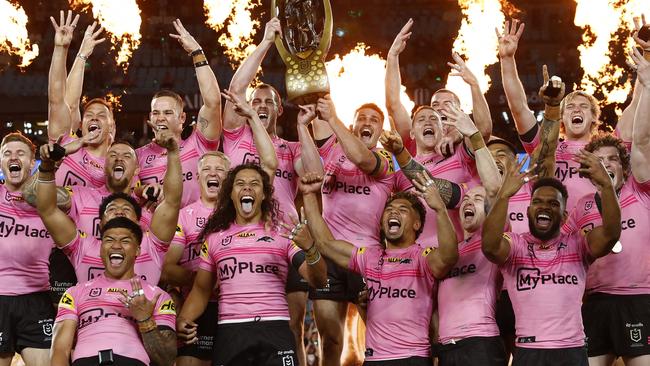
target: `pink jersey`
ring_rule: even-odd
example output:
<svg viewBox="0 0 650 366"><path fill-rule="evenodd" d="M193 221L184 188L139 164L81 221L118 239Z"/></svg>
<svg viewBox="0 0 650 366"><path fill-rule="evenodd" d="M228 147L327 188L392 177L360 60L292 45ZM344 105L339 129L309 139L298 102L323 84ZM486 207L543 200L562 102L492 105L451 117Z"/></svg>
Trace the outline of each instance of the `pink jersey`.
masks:
<svg viewBox="0 0 650 366"><path fill-rule="evenodd" d="M9 192L4 185L0 185L0 250L1 254L0 261L0 295L14 296L49 290L49 256L54 245L50 235L43 223L36 210L24 201L20 192Z"/></svg>
<svg viewBox="0 0 650 366"><path fill-rule="evenodd" d="M504 234L504 238L510 242L510 251L507 261L500 267L504 282L512 303L516 320L516 346L524 348L537 348L541 349L583 347L585 342L581 312L581 307L588 267L592 259L587 242L581 233L563 234L549 241L543 243L529 233L520 234L509 232ZM545 245L549 249L541 249L541 244Z"/></svg>
<svg viewBox="0 0 650 366"><path fill-rule="evenodd" d="M421 164L435 177L448 180L461 186L461 197L470 186L477 184L476 177L477 173L475 165L474 158L468 154L463 144L461 144L456 149L454 154L450 157L446 158L434 153L415 156L415 160ZM426 211L426 222L423 231L418 240L424 247L437 247L437 231L436 212L433 210L422 200L424 206ZM401 191L409 190L415 192L413 185L401 170L395 174L396 186L396 190ZM449 215L458 235L462 236L463 232L458 209L459 202L455 209L449 211Z"/></svg>
<svg viewBox="0 0 650 366"><path fill-rule="evenodd" d="M62 249L74 267L79 283L87 282L103 274L105 269L100 255L101 241L93 237L88 236L83 232L79 232L73 241L66 245ZM169 246L157 238L151 232L147 231L144 235L140 247L140 255L136 258L135 267L135 273L141 276L142 279L150 283L158 283L161 273L164 256Z"/></svg>
<svg viewBox="0 0 650 366"><path fill-rule="evenodd" d="M64 158L55 174L57 186L80 186L93 188L102 187L105 183L105 178L104 165L105 159L93 156L84 146L78 152L68 155ZM63 139L62 144L66 144L76 139L76 136L71 135Z"/></svg>
<svg viewBox="0 0 650 366"><path fill-rule="evenodd" d="M227 230L211 234L202 246L200 268L216 274L219 291L219 323L235 323L262 320L289 320L289 315L285 287L289 265L292 265L293 257L301 250L288 240L280 237L276 231L265 229L264 223L241 226L233 223Z"/></svg>
<svg viewBox="0 0 650 366"><path fill-rule="evenodd" d="M282 215L282 219L286 222L291 222L290 217L298 218L294 202L297 194L297 183L299 178L295 168L295 164L301 156L301 145L297 142L292 142L273 136L275 137L271 137L278 160L278 167L276 171L273 183L275 191L274 195L278 201ZM223 134L224 138L223 145L224 153L231 159L232 167L247 163L260 163L260 161L254 141L252 130L247 123L241 127L234 130L224 130Z"/></svg>
<svg viewBox="0 0 650 366"><path fill-rule="evenodd" d="M556 152L556 161L555 178L559 179L567 188L569 194L566 209L569 213L574 207L578 200L585 195L595 192L595 188L588 178L581 178L578 171L580 164L573 160L575 154L586 146L588 142L576 141L559 141ZM528 154L532 154L533 150L540 144L540 131L530 143L522 142L522 144Z"/></svg>
<svg viewBox="0 0 650 366"><path fill-rule="evenodd" d="M100 276L88 282L78 284L68 289L59 302L56 322L72 320L77 322L76 342L72 352L72 361L82 358L97 356L100 350L112 349L114 354L139 360L149 366L150 359L146 351L136 323L129 310L120 300L133 291L129 280L116 280ZM152 301L157 294L161 294L154 308L153 319L159 327L175 330L176 315L174 302L168 294L159 288L146 282L142 281L142 288L146 297Z"/></svg>
<svg viewBox="0 0 650 366"><path fill-rule="evenodd" d="M180 155L183 185L183 194L181 204L182 208L200 198L200 188L197 183L198 177L198 160L206 151L216 151L219 145L219 140L212 141L208 140L198 131L195 129L187 139L179 141ZM157 183L162 184L167 165L167 150L154 143L150 143L136 150L140 169L139 178L142 184Z"/></svg>
<svg viewBox="0 0 650 366"><path fill-rule="evenodd" d="M623 249L619 252L612 252L597 261L589 268L586 287L588 293L594 293L599 292L618 295L627 295L650 294L650 251L647 242L650 237L650 182L638 183L633 177L629 177L619 193L619 203L621 208L622 224L622 230L619 242ZM584 235L595 227L602 225L602 220L600 212L600 196L591 194L581 198L570 216L564 229L570 231L580 230Z"/></svg>
<svg viewBox="0 0 650 366"><path fill-rule="evenodd" d="M459 260L444 279L440 281L438 291L439 333L439 340L441 344L447 344L470 337L491 337L500 335L495 316L497 296L501 288L499 268L483 255L481 247L481 229L459 244Z"/></svg>
<svg viewBox="0 0 650 366"><path fill-rule="evenodd" d="M532 193L532 183L528 183L523 185L517 193L509 199L508 210L508 215L510 226L510 231L521 234L529 231L527 210L530 205Z"/></svg>
<svg viewBox="0 0 650 366"><path fill-rule="evenodd" d="M398 359L416 356L423 357L430 357L429 327L434 303L434 288L436 282L427 262L427 255L433 250L414 244L407 248L386 250L379 246L358 248L353 254L349 263L349 269L363 276L368 287L368 300L366 330L366 361Z"/></svg>
<svg viewBox="0 0 650 366"><path fill-rule="evenodd" d="M366 174L347 158L341 146L333 134L323 146L319 148L319 152L324 161L325 178L322 187L323 216L335 238L347 240L358 247L362 247L379 243L380 220L387 200L390 196L394 186L394 166L391 155L384 150L374 149L385 162L385 169L376 177L372 177Z"/></svg>

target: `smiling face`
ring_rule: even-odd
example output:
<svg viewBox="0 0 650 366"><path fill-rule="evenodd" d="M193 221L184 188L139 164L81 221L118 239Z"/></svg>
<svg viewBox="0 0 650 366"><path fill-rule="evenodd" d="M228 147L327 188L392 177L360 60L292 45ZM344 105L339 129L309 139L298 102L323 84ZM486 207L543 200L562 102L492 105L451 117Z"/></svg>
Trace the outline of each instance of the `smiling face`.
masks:
<svg viewBox="0 0 650 366"><path fill-rule="evenodd" d="M221 186L227 175L229 163L222 157L214 155L206 155L200 160L198 165L199 183L201 191L201 197L205 200L212 202L216 202Z"/></svg>
<svg viewBox="0 0 650 366"><path fill-rule="evenodd" d="M151 104L150 121L159 129L166 129L171 130L174 135L180 138L186 116L178 102L173 98L169 96L161 96L152 100Z"/></svg>
<svg viewBox="0 0 650 366"><path fill-rule="evenodd" d="M416 233L421 226L421 222L416 211L408 200L401 198L397 198L387 204L383 212L381 220L381 229L387 241L391 243L410 242L415 241Z"/></svg>
<svg viewBox="0 0 650 366"><path fill-rule="evenodd" d="M500 175L503 176L505 172L509 171L509 170L512 165L518 163L515 155L512 151L507 145L498 143L493 143L488 146L488 148L499 170Z"/></svg>
<svg viewBox="0 0 650 366"><path fill-rule="evenodd" d="M81 124L81 131L83 136L89 135L89 132L97 131L97 136L87 142L88 145L95 146L103 143L107 141L112 141L115 134L115 123L113 115L109 108L103 104L98 102L92 103L86 106L83 112Z"/></svg>
<svg viewBox="0 0 650 366"><path fill-rule="evenodd" d="M417 147L425 151L432 151L443 136L443 132L440 115L432 109L428 108L421 108L413 115L413 125L411 131L411 136L416 142Z"/></svg>
<svg viewBox="0 0 650 366"><path fill-rule="evenodd" d="M23 142L19 141L9 141L4 144L0 150L1 156L1 167L5 180L5 186L11 191L16 191L20 189L30 176L30 173L34 166L35 162L30 146Z"/></svg>
<svg viewBox="0 0 650 366"><path fill-rule="evenodd" d="M604 165L613 183L615 189L618 190L621 188L625 181L625 176L623 166L619 152L617 148L613 146L603 146L593 151L594 155L596 155Z"/></svg>
<svg viewBox="0 0 650 366"><path fill-rule="evenodd" d="M113 279L128 279L134 276L134 266L136 257L140 255L140 245L135 234L130 230L126 228L112 228L105 231L102 236L102 243L100 249L100 255L105 268L105 272L107 276Z"/></svg>
<svg viewBox="0 0 650 366"><path fill-rule="evenodd" d="M554 187L548 186L543 186L538 188L533 192L530 205L528 208L527 213L529 224L529 229L532 235L541 240L548 240L553 238L559 234L561 226L565 220L566 216L565 207L565 202L560 191Z"/></svg>
<svg viewBox="0 0 650 366"><path fill-rule="evenodd" d="M360 108L355 115L353 130L354 135L361 139L362 142L370 149L375 147L383 129L383 119L381 114L373 108Z"/></svg>
<svg viewBox="0 0 650 366"><path fill-rule="evenodd" d="M237 173L234 179L233 188L230 197L235 208L238 223L242 221L252 223L259 221L262 217L262 212L261 207L262 203L265 198L262 176L257 171L250 169L243 169Z"/></svg>
<svg viewBox="0 0 650 366"><path fill-rule="evenodd" d="M119 143L115 143L109 148L105 162L104 170L107 180L107 186L114 192L120 192L130 187L133 177L137 175L139 167L135 151L128 145Z"/></svg>
<svg viewBox="0 0 650 366"><path fill-rule="evenodd" d="M567 139L572 140L576 140L588 138L591 134L592 127L596 122L596 116L594 113L594 108L590 99L584 95L577 94L573 95L567 96L563 102L562 121Z"/></svg>
<svg viewBox="0 0 650 366"><path fill-rule="evenodd" d="M274 134L277 121L277 118L281 115L283 110L281 102L278 97L272 89L267 87L262 88L258 88L253 91L250 102L252 108L258 115L263 125L269 133Z"/></svg>
<svg viewBox="0 0 650 366"><path fill-rule="evenodd" d="M477 186L466 192L462 199L459 212L461 220L461 224L464 230L470 233L477 231L482 225L486 216L485 208L486 198L486 192L485 188L481 186Z"/></svg>

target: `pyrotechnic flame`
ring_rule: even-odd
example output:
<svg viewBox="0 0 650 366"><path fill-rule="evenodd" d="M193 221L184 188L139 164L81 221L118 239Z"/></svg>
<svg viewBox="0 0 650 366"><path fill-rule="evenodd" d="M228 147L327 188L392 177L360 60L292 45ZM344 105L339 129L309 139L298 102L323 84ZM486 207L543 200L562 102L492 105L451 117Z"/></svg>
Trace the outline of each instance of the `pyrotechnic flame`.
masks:
<svg viewBox="0 0 650 366"><path fill-rule="evenodd" d="M453 51L463 55L468 68L477 76L482 93L487 93L491 84L491 79L485 72L486 67L498 61L498 40L494 28L502 29L505 17L500 0L458 0L463 16L458 35L453 45ZM467 112L471 111L472 104L470 87L458 76L448 76L446 87L456 93L461 101L461 108Z"/></svg>
<svg viewBox="0 0 650 366"><path fill-rule="evenodd" d="M135 0L122 0L118 1L110 0L70 0L70 5L82 12L92 5L92 11L93 15L111 36L111 42L114 48L119 48L116 62L124 68L128 67L128 62L134 50L138 48L141 38L140 29L141 23L140 10Z"/></svg>
<svg viewBox="0 0 650 366"><path fill-rule="evenodd" d="M341 355L341 366L355 366L360 365L363 363L365 351L365 325L357 310L356 305L352 304L348 304L347 317L346 315L344 334L344 342Z"/></svg>
<svg viewBox="0 0 650 366"><path fill-rule="evenodd" d="M225 32L221 34L218 40L220 44L224 47L224 52L233 66L238 66L255 48L252 42L260 23L252 18L251 11L260 4L259 0L204 0L204 9L207 17L206 24L218 32L225 28ZM228 25L224 26L227 20Z"/></svg>
<svg viewBox="0 0 650 366"><path fill-rule="evenodd" d="M366 55L367 46L360 42L354 49L344 56L335 55L334 59L326 63L327 71L331 90L330 95L336 107L338 116L347 125L353 123L354 112L359 106L365 103L375 103L387 114L385 106L385 75L386 61L376 54ZM414 108L414 103L405 92L405 87L401 86L400 99L409 113ZM387 118L384 122L384 129L390 129Z"/></svg>
<svg viewBox="0 0 650 366"><path fill-rule="evenodd" d="M22 60L18 67L27 67L39 53L38 44L31 45L29 40L26 26L28 19L24 10L18 4L14 5L5 0L0 0L0 51L3 51L20 56Z"/></svg>

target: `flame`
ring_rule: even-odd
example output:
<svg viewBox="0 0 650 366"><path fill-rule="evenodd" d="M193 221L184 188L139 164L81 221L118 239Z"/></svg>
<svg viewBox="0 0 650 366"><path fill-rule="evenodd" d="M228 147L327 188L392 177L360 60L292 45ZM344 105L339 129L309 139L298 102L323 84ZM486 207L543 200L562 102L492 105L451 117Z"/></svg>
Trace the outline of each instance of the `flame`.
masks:
<svg viewBox="0 0 650 366"><path fill-rule="evenodd" d="M120 111L122 110L122 106L121 99L123 95L124 94L113 94L113 92L108 92L105 97L106 101L110 103L115 111Z"/></svg>
<svg viewBox="0 0 650 366"><path fill-rule="evenodd" d="M135 0L123 0L119 1L109 0L70 0L70 5L80 11L84 11L92 5L92 9L93 15L111 36L111 42L114 48L119 47L116 63L124 68L128 67L128 62L134 50L138 48L141 38L140 29L141 23L140 10Z"/></svg>
<svg viewBox="0 0 650 366"><path fill-rule="evenodd" d="M352 124L355 110L364 103L375 103L387 114L385 106L385 75L386 61L376 54L366 55L367 48L363 43L359 43L354 49L344 56L335 55L333 60L326 62L326 66L331 90L330 95L336 107L339 118L347 124ZM400 98L407 111L411 111L415 104L406 94L404 86L401 86ZM388 119L384 120L384 129L390 129Z"/></svg>
<svg viewBox="0 0 650 366"><path fill-rule="evenodd" d="M344 338L344 342L341 355L341 366L359 366L363 363L365 351L365 325L359 314L355 304L348 304L347 315L345 322Z"/></svg>
<svg viewBox="0 0 650 366"><path fill-rule="evenodd" d="M38 44L31 45L29 40L26 26L28 19L24 10L18 4L14 5L6 0L0 0L0 51L5 51L9 53L21 56L22 60L18 67L27 67L39 53Z"/></svg>
<svg viewBox="0 0 650 366"><path fill-rule="evenodd" d="M505 21L504 11L500 0L458 0L463 16L458 35L453 45L453 51L463 55L468 68L476 75L482 92L485 93L490 89L491 79L485 72L486 67L498 61L498 40L494 28L502 29ZM471 111L472 104L470 87L458 76L448 76L446 87L456 93L461 101L461 108L467 112Z"/></svg>
<svg viewBox="0 0 650 366"><path fill-rule="evenodd" d="M230 21L225 28L226 31L220 35L218 41L224 48L224 52L229 59L234 68L245 59L256 48L252 41L261 22L252 18L251 10L260 5L259 0L204 0L204 10L207 17L206 24L218 32L224 28L226 21Z"/></svg>

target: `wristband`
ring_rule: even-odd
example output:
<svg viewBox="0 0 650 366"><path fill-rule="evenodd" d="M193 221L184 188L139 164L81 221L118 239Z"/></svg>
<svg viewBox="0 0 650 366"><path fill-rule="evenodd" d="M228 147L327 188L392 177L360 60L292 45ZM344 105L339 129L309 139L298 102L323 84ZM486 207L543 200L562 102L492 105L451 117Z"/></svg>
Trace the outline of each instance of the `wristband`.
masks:
<svg viewBox="0 0 650 366"><path fill-rule="evenodd" d="M470 141L473 151L476 151L486 146L483 137L479 131L476 132L470 136Z"/></svg>
<svg viewBox="0 0 650 366"><path fill-rule="evenodd" d="M79 58L85 61L89 60L88 59L88 56L83 55L83 54L80 53L76 56Z"/></svg>
<svg viewBox="0 0 650 366"><path fill-rule="evenodd" d="M202 49L200 48L197 49L189 53L189 56L193 57L194 56L201 54L203 54L204 53Z"/></svg>
<svg viewBox="0 0 650 366"><path fill-rule="evenodd" d="M194 67L196 68L204 66L209 65L209 64L207 60L205 60L198 62L194 63Z"/></svg>
<svg viewBox="0 0 650 366"><path fill-rule="evenodd" d="M138 326L140 333L147 333L153 331L157 329L157 327L156 323L151 321L152 320L148 320L144 323L138 323Z"/></svg>
<svg viewBox="0 0 650 366"><path fill-rule="evenodd" d="M55 183L55 179L48 180L44 180L39 177L38 179L37 177L37 182L41 184L53 184Z"/></svg>
<svg viewBox="0 0 650 366"><path fill-rule="evenodd" d="M153 314L149 315L146 319L142 320L137 320L136 318L136 322L140 324L140 323L144 323L151 319Z"/></svg>
<svg viewBox="0 0 650 366"><path fill-rule="evenodd" d="M49 169L43 169L43 166L41 165L39 165L38 170L39 172L46 173L54 173L56 169L55 168Z"/></svg>
<svg viewBox="0 0 650 366"><path fill-rule="evenodd" d="M316 252L316 254L312 256L310 256L308 255L306 259L307 259L307 264L311 266L312 265L314 265L320 261L321 257L320 253L318 252Z"/></svg>

